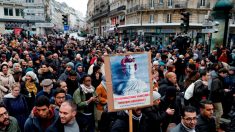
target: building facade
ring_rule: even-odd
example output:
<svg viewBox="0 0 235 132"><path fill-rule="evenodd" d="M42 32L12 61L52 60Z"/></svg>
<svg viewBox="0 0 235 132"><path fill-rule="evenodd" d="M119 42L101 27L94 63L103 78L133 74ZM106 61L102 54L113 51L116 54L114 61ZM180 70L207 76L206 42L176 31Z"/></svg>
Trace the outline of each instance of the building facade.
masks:
<svg viewBox="0 0 235 132"><path fill-rule="evenodd" d="M196 41L194 42L203 43L206 38L204 33L202 33L203 25L210 14L217 0L109 0L110 11L108 15L109 19L110 31L114 29L115 26L118 26L117 30L113 32L118 32L120 39L124 39L133 40L137 39L140 41L146 41L153 44L167 44L171 43L172 38L177 34L182 32L180 26L182 22L182 17L181 13L186 11L190 13L190 25L188 35L192 37ZM233 31L233 25L230 25L230 31ZM94 10L98 9L94 5ZM92 26L93 29L98 26ZM102 35L101 33L97 35Z"/></svg>
<svg viewBox="0 0 235 132"><path fill-rule="evenodd" d="M62 33L64 28L63 24L62 15L67 14L69 17L69 21L71 28L71 29L76 30L79 28L79 20L83 19L76 10L70 7L64 3L60 3L54 0L0 0L0 11L1 9L0 18L0 29L1 33L9 33L13 32L16 28L24 29L25 30L30 31L30 35L35 34L56 33L52 31L62 31Z"/></svg>

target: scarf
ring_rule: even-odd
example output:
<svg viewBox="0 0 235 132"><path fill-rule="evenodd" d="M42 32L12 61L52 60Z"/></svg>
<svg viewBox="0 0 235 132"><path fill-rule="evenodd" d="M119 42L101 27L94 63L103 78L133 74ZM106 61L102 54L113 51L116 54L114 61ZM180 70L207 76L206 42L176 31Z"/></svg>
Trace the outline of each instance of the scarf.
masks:
<svg viewBox="0 0 235 132"><path fill-rule="evenodd" d="M140 123L140 121L142 117L142 112L140 116L138 116L138 117L133 114L132 113L132 117L134 120L138 120ZM125 109L125 113L129 116L129 112L126 110Z"/></svg>
<svg viewBox="0 0 235 132"><path fill-rule="evenodd" d="M82 90L85 94L89 93L93 93L95 88L91 85L92 86L88 87L83 84L79 85L81 86Z"/></svg>
<svg viewBox="0 0 235 132"><path fill-rule="evenodd" d="M35 96L37 93L37 88L34 82L32 82L26 81L25 86L27 90L29 93L33 92Z"/></svg>

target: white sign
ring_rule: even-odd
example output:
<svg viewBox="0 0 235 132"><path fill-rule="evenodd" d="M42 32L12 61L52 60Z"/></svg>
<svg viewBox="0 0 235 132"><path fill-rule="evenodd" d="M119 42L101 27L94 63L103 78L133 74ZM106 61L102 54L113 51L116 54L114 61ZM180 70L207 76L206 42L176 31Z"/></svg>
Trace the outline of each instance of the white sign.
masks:
<svg viewBox="0 0 235 132"><path fill-rule="evenodd" d="M54 27L54 24L52 23L35 23L35 26L38 27L44 27L49 28Z"/></svg>
<svg viewBox="0 0 235 132"><path fill-rule="evenodd" d="M36 20L45 21L45 17L43 16L35 16L31 15L27 15L23 17L27 20Z"/></svg>
<svg viewBox="0 0 235 132"><path fill-rule="evenodd" d="M43 8L39 9L35 9L29 8L31 9L24 9L24 13L29 13L42 14L44 13L44 9Z"/></svg>
<svg viewBox="0 0 235 132"><path fill-rule="evenodd" d="M202 29L202 32L200 33L214 33L216 31L213 29Z"/></svg>

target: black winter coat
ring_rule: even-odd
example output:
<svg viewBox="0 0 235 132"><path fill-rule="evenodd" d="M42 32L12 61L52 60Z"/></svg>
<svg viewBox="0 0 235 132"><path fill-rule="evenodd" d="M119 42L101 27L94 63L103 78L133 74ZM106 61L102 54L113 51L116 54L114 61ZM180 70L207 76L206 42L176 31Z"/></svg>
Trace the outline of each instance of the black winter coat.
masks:
<svg viewBox="0 0 235 132"><path fill-rule="evenodd" d="M118 113L118 118L114 123L112 127L111 132L129 132L129 118L128 114L123 111L122 111ZM146 117L143 113L142 116L140 120L137 120L133 118L133 132L148 132L147 128Z"/></svg>
<svg viewBox="0 0 235 132"><path fill-rule="evenodd" d="M199 115L197 121L196 129L200 132L216 132L216 128L215 119L214 118L208 119L207 119L201 115Z"/></svg>
<svg viewBox="0 0 235 132"><path fill-rule="evenodd" d="M222 101L224 94L224 85L225 87L224 82L224 78L220 76L218 77L213 79L212 81L210 94L209 99L214 103L222 102Z"/></svg>
<svg viewBox="0 0 235 132"><path fill-rule="evenodd" d="M169 117L167 113L165 111L161 111L157 105L153 105L153 106L146 108L142 110L145 115L147 116L147 120L148 128L149 132L161 132L161 124L163 121L165 119Z"/></svg>

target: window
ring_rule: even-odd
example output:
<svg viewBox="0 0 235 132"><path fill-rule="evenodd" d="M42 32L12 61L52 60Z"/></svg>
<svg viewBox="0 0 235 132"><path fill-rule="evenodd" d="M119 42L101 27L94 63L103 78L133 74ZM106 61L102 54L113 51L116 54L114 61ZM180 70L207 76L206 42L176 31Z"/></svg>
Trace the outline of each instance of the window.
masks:
<svg viewBox="0 0 235 132"><path fill-rule="evenodd" d="M150 7L154 7L154 0L150 0Z"/></svg>
<svg viewBox="0 0 235 132"><path fill-rule="evenodd" d="M16 16L23 16L23 10L21 9L15 9L15 12Z"/></svg>
<svg viewBox="0 0 235 132"><path fill-rule="evenodd" d="M4 15L7 16L13 16L13 9L11 8L4 8Z"/></svg>
<svg viewBox="0 0 235 132"><path fill-rule="evenodd" d="M163 0L159 0L159 4L163 4Z"/></svg>
<svg viewBox="0 0 235 132"><path fill-rule="evenodd" d="M26 0L26 3L34 3L34 0Z"/></svg>
<svg viewBox="0 0 235 132"><path fill-rule="evenodd" d="M167 14L167 23L171 23L171 14Z"/></svg>
<svg viewBox="0 0 235 132"><path fill-rule="evenodd" d="M168 6L172 6L173 2L173 0L168 0Z"/></svg>
<svg viewBox="0 0 235 132"><path fill-rule="evenodd" d="M151 14L150 17L150 23L154 23L154 14Z"/></svg>
<svg viewBox="0 0 235 132"><path fill-rule="evenodd" d="M206 0L201 0L200 6L205 6L206 4Z"/></svg>

